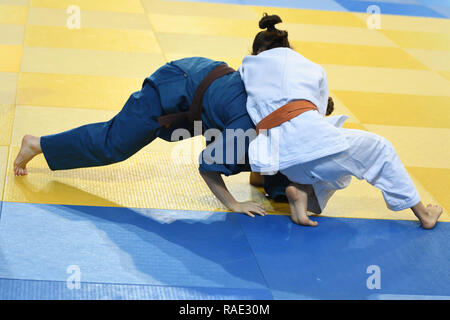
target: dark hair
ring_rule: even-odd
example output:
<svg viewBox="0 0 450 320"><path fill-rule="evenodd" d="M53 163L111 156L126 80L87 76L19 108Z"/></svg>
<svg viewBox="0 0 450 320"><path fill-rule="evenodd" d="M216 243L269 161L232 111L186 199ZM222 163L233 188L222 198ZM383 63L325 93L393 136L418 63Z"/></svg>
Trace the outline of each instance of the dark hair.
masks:
<svg viewBox="0 0 450 320"><path fill-rule="evenodd" d="M334 110L334 102L331 96L330 98L329 96L328 101L326 113L327 116L331 114Z"/></svg>
<svg viewBox="0 0 450 320"><path fill-rule="evenodd" d="M282 22L281 18L277 15L269 15L266 13L264 13L262 18L259 22L259 27L262 29L267 29L267 30L259 32L255 37L253 44L253 50L252 54L255 55L262 51L263 51L279 47L284 47L291 48L288 39L288 32L286 31L276 29L275 25Z"/></svg>

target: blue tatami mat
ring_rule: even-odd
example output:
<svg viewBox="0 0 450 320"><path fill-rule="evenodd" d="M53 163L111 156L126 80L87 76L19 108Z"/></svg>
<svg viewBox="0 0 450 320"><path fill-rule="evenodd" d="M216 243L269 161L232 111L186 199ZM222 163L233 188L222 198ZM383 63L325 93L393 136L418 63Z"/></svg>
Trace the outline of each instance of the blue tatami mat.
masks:
<svg viewBox="0 0 450 320"><path fill-rule="evenodd" d="M291 223L287 217L267 216L254 222L239 216L241 224L275 299L378 299L401 295L418 297L442 296L450 300L450 245L448 241L450 233L450 223L439 223L434 230L424 230L414 221L371 220L365 219L313 218L319 222L318 228L299 227ZM368 289L367 280L373 274L372 267L367 271L371 265L379 269L380 288Z"/></svg>
<svg viewBox="0 0 450 320"><path fill-rule="evenodd" d="M240 214L103 207L68 206L14 203L4 202L0 225L0 299L296 299L390 299L398 297L450 299L450 277L448 265L450 258L450 223L440 223L432 231L424 231L415 221L397 221L316 217L320 225L316 228L301 227L293 224L287 216L270 216L251 218ZM377 266L380 271L380 288L368 289L367 284L369 266ZM80 289L71 289L66 285L71 276L70 265L79 268Z"/></svg>
<svg viewBox="0 0 450 320"><path fill-rule="evenodd" d="M415 1L424 5L441 6L445 6L450 7L450 0L415 0ZM391 2L393 2L392 0Z"/></svg>
<svg viewBox="0 0 450 320"><path fill-rule="evenodd" d="M435 17L436 18L445 18L445 16L427 6L419 4L389 3L391 2L369 2L365 1L345 0L336 0L336 2L349 11L356 12L367 12L368 5L377 5L380 9L380 14L388 14L410 16Z"/></svg>
<svg viewBox="0 0 450 320"><path fill-rule="evenodd" d="M450 18L450 7L442 6L431 6L431 8L435 11L439 13L447 18Z"/></svg>
<svg viewBox="0 0 450 320"><path fill-rule="evenodd" d="M79 268L82 282L125 284L160 285L190 287L249 289L266 289L266 285L243 232L239 224L237 215L195 212L196 213L149 210L134 210L125 208L103 207L68 206L11 203L5 202L0 223L0 278L30 280L65 281L69 278L68 267L74 265Z"/></svg>
<svg viewBox="0 0 450 320"><path fill-rule="evenodd" d="M272 7L293 8L305 9L318 10L343 11L347 11L348 10L341 6L335 1L331 0L317 0L313 1L307 0L279 0L275 1L271 0L194 0L198 2L223 3L228 4L250 5L257 6L267 6ZM194 1L192 0L176 0L179 1Z"/></svg>
<svg viewBox="0 0 450 320"><path fill-rule="evenodd" d="M317 0L313 1L307 0L280 0L276 1L270 0L243 0L245 4L250 5L276 7L295 8L317 10L342 11L346 11L346 9L339 5L337 1L329 0Z"/></svg>
<svg viewBox="0 0 450 320"><path fill-rule="evenodd" d="M302 0L281 0L277 1L269 0L194 0L198 2L226 3L233 4L289 8L300 9L320 10L333 11L340 11L361 12L366 13L369 6L374 5L378 6L381 14L385 14L411 16L425 17L444 18L449 18L448 10L450 3L446 0L418 1L420 0L380 0L376 1L362 0L318 0L314 1ZM191 0L176 0L179 1L193 1Z"/></svg>

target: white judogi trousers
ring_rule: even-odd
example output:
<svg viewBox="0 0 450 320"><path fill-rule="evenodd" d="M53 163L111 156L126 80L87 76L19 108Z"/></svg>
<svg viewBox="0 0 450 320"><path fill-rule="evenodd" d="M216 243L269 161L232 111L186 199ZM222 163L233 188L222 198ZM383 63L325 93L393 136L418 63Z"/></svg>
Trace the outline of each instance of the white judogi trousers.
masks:
<svg viewBox="0 0 450 320"><path fill-rule="evenodd" d="M408 173L399 158L393 146L387 139L372 133L360 130L340 128L350 146L346 151L289 167L280 171L292 181L301 184L312 184L321 210L325 208L326 204L336 190L342 189L348 186L352 176L366 181L381 190L388 208L395 211L403 210L411 207L420 202L420 197Z"/></svg>

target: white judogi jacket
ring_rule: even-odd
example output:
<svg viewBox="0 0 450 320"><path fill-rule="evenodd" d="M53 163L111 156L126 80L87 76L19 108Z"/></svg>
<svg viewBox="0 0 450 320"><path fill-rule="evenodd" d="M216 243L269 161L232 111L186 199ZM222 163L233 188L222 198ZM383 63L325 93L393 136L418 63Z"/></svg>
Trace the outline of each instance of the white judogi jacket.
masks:
<svg viewBox="0 0 450 320"><path fill-rule="evenodd" d="M249 151L249 159L253 171L266 173L275 172L297 164L307 162L346 150L350 147L336 126L342 126L347 116L336 116L325 119L328 97L328 83L325 70L319 65L312 62L290 48L275 48L261 53L255 56L246 56L239 70L248 95L247 104L247 110L255 125L273 111L294 100L306 99L316 105L319 111L308 111L287 122L266 132L262 131L250 144Z"/></svg>
<svg viewBox="0 0 450 320"><path fill-rule="evenodd" d="M414 185L391 143L378 135L365 131L341 128L348 116L335 116L325 118L328 96L328 85L324 69L289 48L276 48L261 53L256 56L246 56L239 70L248 94L247 107L248 112L255 124L275 110L293 100L307 99L317 106L319 111L308 111L285 123L260 134L250 143L249 158L253 171L269 173L279 170L292 181L302 184L312 184L321 212L335 191L348 186L352 176L365 180L381 190L387 205L391 210L402 210L411 207L419 202L420 198Z"/></svg>

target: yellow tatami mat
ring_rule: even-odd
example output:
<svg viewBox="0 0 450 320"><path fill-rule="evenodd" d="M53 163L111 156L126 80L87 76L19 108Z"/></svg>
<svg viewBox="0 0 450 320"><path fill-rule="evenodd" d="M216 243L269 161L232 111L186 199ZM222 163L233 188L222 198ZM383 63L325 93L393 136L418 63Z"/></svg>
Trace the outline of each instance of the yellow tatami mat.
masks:
<svg viewBox="0 0 450 320"><path fill-rule="evenodd" d="M418 189L424 203L436 203L445 207L441 221L450 221L450 24L448 19L382 15L382 30L369 30L366 24L367 15L359 13L279 8L213 3L155 0L0 0L0 188L2 201L59 204L136 207L181 210L225 211L198 174L196 159L204 143L201 137L176 143L157 140L126 161L106 167L52 172L47 167L44 157L39 155L28 164L29 176L15 177L12 170L14 160L24 134L43 135L60 132L87 123L109 120L120 110L132 92L139 90L144 79L167 61L190 56L202 56L225 61L235 68L239 66L244 56L250 54L253 36L259 31L257 23L263 12L279 14L284 21L279 28L288 30L293 48L326 69L330 86L330 94L335 100L335 114L348 114L350 118L344 127L366 130L382 135L392 142ZM324 216L384 219L416 219L409 211L393 212L387 209L380 192L365 182L354 179L349 187L336 193L323 213ZM288 214L288 205L267 200L262 189L250 186L248 172L224 179L232 192L240 200L252 200L263 203L270 214ZM81 29L69 29L66 24L70 15L66 9L73 4L81 9Z"/></svg>

